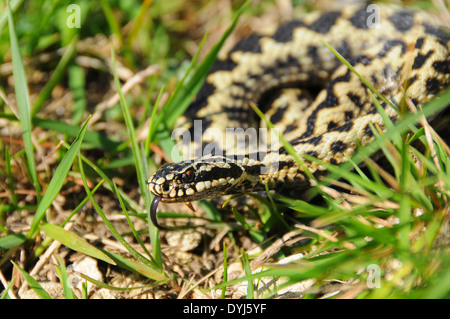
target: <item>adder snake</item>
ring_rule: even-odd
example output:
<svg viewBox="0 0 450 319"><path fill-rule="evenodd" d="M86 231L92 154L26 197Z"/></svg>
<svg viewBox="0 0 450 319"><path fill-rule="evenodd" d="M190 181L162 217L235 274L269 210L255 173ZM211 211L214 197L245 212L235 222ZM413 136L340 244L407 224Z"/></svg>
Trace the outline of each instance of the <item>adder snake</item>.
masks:
<svg viewBox="0 0 450 319"><path fill-rule="evenodd" d="M274 191L287 184L304 189L310 184L307 175L284 147L272 147L267 151L243 149L241 144L229 143L207 129L215 127L219 132L225 132L226 128L240 128L263 127L249 103L253 102L265 111L265 115L292 145L297 155L308 154L326 163L340 164L354 153L359 144L363 146L375 139L371 125L383 130L385 126L364 84L325 46L322 40L326 41L354 66L355 70L396 106L405 95L416 105L423 105L450 84L450 37L448 31L438 25L435 19L425 13L405 8L380 4L370 7L348 7L340 11L307 14L302 20L294 20L284 24L270 35L254 34L240 41L224 58L215 62L197 96L175 126L187 129L188 136L200 136L201 140L189 140L188 149L195 152L194 159L188 154L185 161L167 164L159 169L149 180L148 188L155 195L151 210L152 221L158 227L156 209L159 202L187 202L226 195L263 190L266 184ZM316 176L324 173L325 168L313 162L306 162L310 172ZM386 114L394 121L398 120L398 111L381 101ZM247 143L252 139L238 130L237 138Z"/></svg>

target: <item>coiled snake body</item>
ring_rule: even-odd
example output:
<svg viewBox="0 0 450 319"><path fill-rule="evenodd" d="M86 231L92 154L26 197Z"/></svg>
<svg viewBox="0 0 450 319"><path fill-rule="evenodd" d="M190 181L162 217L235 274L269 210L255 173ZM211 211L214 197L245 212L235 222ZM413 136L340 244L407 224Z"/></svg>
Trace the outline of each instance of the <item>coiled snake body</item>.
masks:
<svg viewBox="0 0 450 319"><path fill-rule="evenodd" d="M339 11L308 14L304 19L288 22L269 35L254 34L240 41L228 54L226 58L215 62L196 98L177 125L187 129L191 135L200 134L201 141L188 141L188 151L195 151L194 156L188 154L185 161L165 165L149 179L148 188L155 195L151 214L153 222L159 227L156 221L156 209L159 201L174 202L185 202L265 189L265 185L275 190L286 184L306 188L309 184L307 176L297 162L283 147L271 145L268 151L253 150L241 143L253 139L238 131L238 143L229 143L207 129L215 127L219 132L225 132L226 128L240 128L263 127L250 105L252 101L265 111L266 116L292 145L297 155L308 154L326 163L340 164L354 153L358 144L365 145L374 139L371 125L383 130L385 126L365 86L357 76L338 60L322 41L326 41L351 63L357 72L370 82L377 90L397 106L405 95L417 106L427 102L450 83L450 35L425 13L388 5L376 5L374 12L370 7L349 7ZM315 175L323 173L325 168L313 162L306 162L310 172ZM398 111L381 101L387 115L393 120L398 120ZM196 120L201 120L201 128L195 127ZM405 93L405 82L408 86Z"/></svg>

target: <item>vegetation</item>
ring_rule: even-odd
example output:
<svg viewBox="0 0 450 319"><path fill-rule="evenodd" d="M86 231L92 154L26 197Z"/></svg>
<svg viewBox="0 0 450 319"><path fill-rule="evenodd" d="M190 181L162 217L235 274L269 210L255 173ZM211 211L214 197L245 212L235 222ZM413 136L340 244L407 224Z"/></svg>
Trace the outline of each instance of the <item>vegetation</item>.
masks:
<svg viewBox="0 0 450 319"><path fill-rule="evenodd" d="M159 217L177 230L161 232L148 221L151 198L145 181L162 163L178 159L170 133L175 121L185 110L201 85L220 50L229 48L236 40L262 26L275 24L316 8L326 7L328 1L318 1L313 8L307 1L294 1L294 6L286 8L276 1L198 1L172 0L170 6L160 0L128 1L78 1L74 7L70 1L35 0L27 1L0 1L0 264L1 298L115 298L269 298L273 297L314 298L450 298L450 256L448 252L450 169L449 148L423 118L443 110L450 99L449 89L414 114L405 112L400 123L387 123L389 130L340 167L327 164L330 174L304 195L306 200L296 200L275 194L259 199L258 208L247 214L233 209L233 214L220 212L208 202L194 203L199 215L195 216L181 204L161 205ZM387 160L383 167L369 157L379 150ZM79 266L91 262L96 268L86 274ZM426 2L416 2L417 7L431 8Z"/></svg>

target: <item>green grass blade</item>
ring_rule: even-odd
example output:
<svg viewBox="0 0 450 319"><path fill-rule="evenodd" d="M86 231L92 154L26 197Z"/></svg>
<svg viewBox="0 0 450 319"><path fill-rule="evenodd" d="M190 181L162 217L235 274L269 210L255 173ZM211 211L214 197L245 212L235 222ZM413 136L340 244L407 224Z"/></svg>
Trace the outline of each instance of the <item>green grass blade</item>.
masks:
<svg viewBox="0 0 450 319"><path fill-rule="evenodd" d="M116 264L120 267L142 275L150 279L157 281L166 281L167 278L164 273L155 268L148 267L147 265L141 263L114 253L106 251L104 251L110 258L114 260Z"/></svg>
<svg viewBox="0 0 450 319"><path fill-rule="evenodd" d="M7 299L9 299L9 292L12 288L15 282L16 275L15 277L15 274L11 280L10 280L9 284L5 288L0 295L0 300Z"/></svg>
<svg viewBox="0 0 450 319"><path fill-rule="evenodd" d="M157 123L157 113L160 100L164 91L164 87L162 87L159 93L153 108L148 129L148 133L146 141L144 151L145 149L145 155L148 156L150 155L150 149L149 151L150 144L153 140L154 136L154 132L158 124Z"/></svg>
<svg viewBox="0 0 450 319"><path fill-rule="evenodd" d="M119 200L120 205L128 223L135 238L138 242L143 250L155 264L156 266L156 263L153 257L148 251L146 247L142 241L133 224L128 213L123 201L123 199L118 190L116 185L114 183L114 192Z"/></svg>
<svg viewBox="0 0 450 319"><path fill-rule="evenodd" d="M8 185L11 196L10 195L11 202L14 206L18 206L17 196L15 192L15 187L13 175L11 165L11 155L8 147L6 145L5 150L5 157L6 173L9 181Z"/></svg>
<svg viewBox="0 0 450 319"><path fill-rule="evenodd" d="M135 258L141 262L140 267L133 270L141 273L141 269L144 269L144 273L151 278L157 280L162 280L162 278L165 278L160 266L156 264L153 260L149 260L147 259L133 248L119 233L111 223L101 209L96 200L92 197L91 192L87 184L81 157L79 157L79 165L80 171L82 178L84 187L86 192L90 198L92 205L103 221L105 225L111 232L114 236L128 251ZM137 264L130 261L128 262L132 265ZM116 258L112 258L115 262L116 262ZM121 262L127 264L127 262L123 261ZM110 253L106 255L111 256Z"/></svg>
<svg viewBox="0 0 450 319"><path fill-rule="evenodd" d="M123 38L121 33L119 24L108 1L102 0L99 1L102 7L103 12L107 21L109 28L111 32L116 38L116 39L119 43L119 47L123 42Z"/></svg>
<svg viewBox="0 0 450 319"><path fill-rule="evenodd" d="M113 192L114 188L114 184L112 180L109 178L107 174L101 170L99 166L96 165L84 156L80 154L81 159L83 163L85 163L91 167L93 171L95 171L101 178L101 179L105 181L105 188L106 188L112 192ZM140 209L140 206L135 202L131 200L128 195L119 190L120 193L122 198L126 199L127 203L131 206L130 207L137 211ZM64 144L64 148L70 149L68 145ZM91 193L93 192L92 190Z"/></svg>
<svg viewBox="0 0 450 319"><path fill-rule="evenodd" d="M11 11L14 12L21 6L24 1L25 0L11 0L6 2L9 6ZM6 23L8 19L8 11L10 10L5 10L1 12L0 13L0 34L2 34L3 28Z"/></svg>
<svg viewBox="0 0 450 319"><path fill-rule="evenodd" d="M150 193L147 188L148 172L144 171L144 166L141 155L141 151L138 145L132 119L127 102L122 92L119 80L117 73L115 55L113 50L111 50L114 73L114 80L118 94L119 94L120 102L132 149L133 153L133 157L141 195L144 199L146 210L149 215L150 213L150 208L151 198ZM163 266L159 234L159 229L150 222L149 223L149 228L153 253L153 257L155 261L156 265L161 270ZM148 220L150 220L150 216L148 216Z"/></svg>
<svg viewBox="0 0 450 319"><path fill-rule="evenodd" d="M66 219L58 226L63 227L72 219L72 217L82 209L86 203L90 198L89 196L86 196L77 206L66 218ZM49 237L48 237L35 249L34 254L35 257L40 256L43 252L50 244L50 243L54 240ZM92 193L91 191L91 196L95 195L94 194L103 183L103 181L100 181L93 189Z"/></svg>
<svg viewBox="0 0 450 319"><path fill-rule="evenodd" d="M147 19L151 14L151 7L152 1L143 1L142 5L141 5L138 13L133 20L131 29L127 37L127 41L128 47L132 47L138 35L141 30L145 29L145 24L148 20Z"/></svg>
<svg viewBox="0 0 450 319"><path fill-rule="evenodd" d="M424 105L421 112L406 115L401 121L396 123L393 129L384 133L385 134L380 135L372 142L364 146L364 148L358 149L352 157L352 163L348 162L343 163L339 166L339 170L329 174L327 177L332 180L338 180L341 176L342 172L349 172L354 164L358 165L367 158L383 147L387 141L391 140L395 135L404 133L419 121L420 117L423 116L428 117L446 108L450 99L450 89L447 89L432 100ZM316 196L317 188L313 188L308 191L310 197ZM326 184L328 183L324 182L322 183Z"/></svg>
<svg viewBox="0 0 450 319"><path fill-rule="evenodd" d="M322 40L322 41L332 53L356 75L366 86L384 102L388 105L392 107L393 109L397 109L396 106L377 90L375 88L372 84L359 74L347 60L338 52L330 45L324 40Z"/></svg>
<svg viewBox="0 0 450 319"><path fill-rule="evenodd" d="M70 43L66 48L60 60L50 78L47 82L44 87L40 92L33 104L32 115L35 115L42 107L45 101L50 97L51 93L56 85L61 82L61 80L65 74L68 65L74 55L76 51L76 43L78 42L78 38L79 37L75 36Z"/></svg>
<svg viewBox="0 0 450 319"><path fill-rule="evenodd" d="M75 296L73 292L71 282L65 266L64 262L60 256L56 254L56 259L57 259L60 266L59 267L55 266L55 268L59 277L61 283L63 287L65 299L75 299Z"/></svg>
<svg viewBox="0 0 450 319"><path fill-rule="evenodd" d="M90 256L94 258L102 260L113 265L115 265L114 261L97 248L89 243L80 236L57 225L49 223L46 223L39 228L48 236L59 242L68 248L82 253Z"/></svg>
<svg viewBox="0 0 450 319"><path fill-rule="evenodd" d="M224 286L222 289L221 295L221 299L225 299L226 291L226 283L228 279L227 271L228 271L227 251L226 243L224 242L223 242L223 250L222 248L223 254L223 282Z"/></svg>
<svg viewBox="0 0 450 319"><path fill-rule="evenodd" d="M40 127L44 129L65 134L69 137L75 138L78 134L80 129L80 125L73 125L66 123L62 121L44 118L36 117L36 116L32 118L32 125ZM111 139L103 133L99 132L91 131L87 131L85 134L83 145L84 148L95 148L106 149L110 151L114 151L118 149L122 144ZM17 121L17 119L14 115L2 113L0 113L0 118L3 118L9 121Z"/></svg>
<svg viewBox="0 0 450 319"><path fill-rule="evenodd" d="M100 288L102 288L115 291L129 291L139 289L148 288L152 287L152 285L148 285L133 287L116 287L94 279L82 273L78 273L78 275L87 281L90 282Z"/></svg>
<svg viewBox="0 0 450 319"><path fill-rule="evenodd" d="M442 268L442 271L438 274L437 278L434 278L434 281L425 291L422 298L433 299L446 299L450 298L450 270L448 260L448 254L445 260L444 258L444 264Z"/></svg>
<svg viewBox="0 0 450 319"><path fill-rule="evenodd" d="M22 130L22 134L25 147L25 152L27 160L27 167L34 187L36 191L38 202L41 200L41 186L38 179L37 174L32 141L31 136L32 129L31 120L31 107L29 99L29 91L22 59L19 48L18 40L16 36L12 14L8 2L7 3L7 11L10 36L10 41L12 58L14 82L18 110L20 118L20 122Z"/></svg>
<svg viewBox="0 0 450 319"><path fill-rule="evenodd" d="M33 119L33 124L42 128L66 134L70 137L74 138L78 135L79 131L79 125L73 125L60 121L35 117ZM116 150L121 144L110 139L105 135L99 132L91 131L86 131L85 136L83 140L83 147L91 147L95 148L106 149L112 151Z"/></svg>
<svg viewBox="0 0 450 319"><path fill-rule="evenodd" d="M310 171L306 165L304 161L295 150L291 143L286 140L283 135L279 133L269 119L267 119L264 113L259 109L255 103L251 102L250 101L250 105L255 112L266 124L268 128L274 131L278 138L289 155L291 155L298 164L302 169L309 179L315 181L315 185L318 185L320 183L318 181ZM321 193L324 199L329 199L329 196L318 187L314 186L312 188L316 190ZM330 199L329 202L333 202Z"/></svg>
<svg viewBox="0 0 450 319"><path fill-rule="evenodd" d="M330 209L326 207L323 207L311 204L302 200L293 199L286 197L281 196L277 196L277 199L283 203L285 205L291 209L304 213L305 215L310 217L326 215L330 212Z"/></svg>
<svg viewBox="0 0 450 319"><path fill-rule="evenodd" d="M72 120L73 125L79 125L82 121L84 115L88 104L86 85L86 75L83 68L75 64L71 64L68 69L68 84L70 89L73 93Z"/></svg>
<svg viewBox="0 0 450 319"><path fill-rule="evenodd" d="M411 190L410 183L411 185L410 170L409 151L406 142L400 145L401 149L401 172L399 177L400 181L400 207L398 213L399 221L402 226L399 231L399 244L401 249L408 249L410 245L411 221L411 202L409 193Z"/></svg>
<svg viewBox="0 0 450 319"><path fill-rule="evenodd" d="M170 128L181 113L173 114L174 110L176 113L180 106L180 102L190 100L197 91L197 89L192 92L188 92L189 98L185 97L186 93L184 90L184 83L194 66L201 49L203 46L208 34L207 32L200 42L199 47L192 59L189 66L181 80L177 84L173 92L166 103L165 103L161 109L160 114L157 114L157 107L159 104L160 97L162 93L162 88L161 90L154 107L149 128L148 141L146 142L151 142L155 136L158 128L164 127L161 124L164 120L166 124L169 123L168 125ZM160 144L167 143L166 147L162 145L163 150L168 150L173 148L174 146L173 140L168 138L164 139L159 133L158 135L161 140ZM181 106L182 111L186 109L189 103L186 103ZM181 160L181 157L177 158L173 158L173 160ZM148 149L145 154L149 154ZM166 155L171 153L166 151ZM146 144L147 148L150 145Z"/></svg>
<svg viewBox="0 0 450 319"><path fill-rule="evenodd" d="M52 299L48 292L44 290L40 284L30 275L24 270L11 260L11 263L17 268L28 284L33 290L37 295L39 298L44 299Z"/></svg>
<svg viewBox="0 0 450 319"><path fill-rule="evenodd" d="M200 43L198 48L191 61L189 66L181 80L177 84L173 93L165 104L165 110L170 110L163 113L157 118L153 126L152 137L162 121L164 119L170 128L181 113L177 113L173 114L172 110L175 111L179 108L179 111L186 109L191 99L199 89L197 86L201 83L200 79L195 77L195 76L199 71L194 74L194 78L185 85L187 86L197 87L191 92L185 90L184 84L186 79L190 74L197 60L199 54L208 36L208 32L207 31ZM183 101L189 101L181 105L177 104Z"/></svg>
<svg viewBox="0 0 450 319"><path fill-rule="evenodd" d="M159 115L157 115L157 109L154 108L149 129L148 141L151 141L157 135L159 139L159 144L165 153L166 154L171 154L172 160L177 161L181 161L182 157L177 151L173 152L174 148L176 150L175 144L169 133L162 124L163 120L167 127L172 127L176 119L185 111L193 97L199 89L202 82L200 78L193 77L186 86L194 86L195 88L189 91L185 90L184 83L194 66L201 49L207 37L207 32L201 42L197 51L192 59L190 64L182 79L176 85L174 92L163 106ZM157 132L159 128L163 128L162 131ZM145 154L149 154L149 150L146 150ZM147 149L150 144L146 144ZM194 80L195 84L191 84ZM158 102L154 105L157 106Z"/></svg>
<svg viewBox="0 0 450 319"><path fill-rule="evenodd" d="M24 243L27 239L28 238L24 235L19 233L20 234L13 234L0 238L0 251L13 248Z"/></svg>
<svg viewBox="0 0 450 319"><path fill-rule="evenodd" d="M235 27L239 18L249 5L251 1L247 0L241 7L236 14L231 24L224 33L219 41L210 51L200 66L196 70L191 79L182 87L176 93L173 99L171 99L166 108L167 117L165 121L168 127L172 127L175 121L186 109L190 103L193 96L197 93L204 81L209 70L215 61L218 53L224 43Z"/></svg>
<svg viewBox="0 0 450 319"><path fill-rule="evenodd" d="M247 276L251 276L252 274L251 266L249 261L248 256L244 250L243 249L242 254L243 261L245 274ZM247 294L246 298L249 299L254 299L254 287L253 280L249 279L248 281L247 290Z"/></svg>
<svg viewBox="0 0 450 319"><path fill-rule="evenodd" d="M81 129L77 137L74 141L69 149L59 164L54 174L42 199L37 208L28 236L31 237L36 231L39 225L40 221L44 219L46 211L56 197L60 190L64 182L82 143L84 136L86 132L90 117L89 117L84 124Z"/></svg>

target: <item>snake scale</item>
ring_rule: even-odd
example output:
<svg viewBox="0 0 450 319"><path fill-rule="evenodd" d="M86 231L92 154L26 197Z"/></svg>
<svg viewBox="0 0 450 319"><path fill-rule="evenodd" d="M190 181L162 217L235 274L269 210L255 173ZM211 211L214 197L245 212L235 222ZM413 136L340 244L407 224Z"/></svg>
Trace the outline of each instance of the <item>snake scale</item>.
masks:
<svg viewBox="0 0 450 319"><path fill-rule="evenodd" d="M155 195L151 209L152 222L158 227L156 211L159 202L188 202L227 195L264 190L266 184L272 191L288 185L306 189L310 183L307 175L284 147L270 145L267 151L255 150L241 144L253 139L241 132L252 127L264 127L250 105L252 101L264 111L266 116L291 144L298 155L308 154L326 163L340 164L353 154L359 145L365 145L374 139L372 125L384 131L385 125L362 81L326 47L323 41L327 42L352 64L355 70L396 106L406 96L417 106L423 105L450 84L450 37L447 29L439 26L436 19L423 12L396 6L378 4L370 6L347 7L339 11L309 13L301 20L293 20L282 25L271 34L253 34L237 43L226 57L215 62L197 96L175 126L188 130L188 137L197 134L201 139L191 139L183 144L190 151L183 161L164 165L148 180L148 188ZM227 128L242 128L237 134L238 143L233 143L210 132L209 128L216 128L215 132L225 132ZM316 176L324 173L325 167L306 160L307 169ZM386 113L394 121L399 119L398 112L388 104L380 102Z"/></svg>

